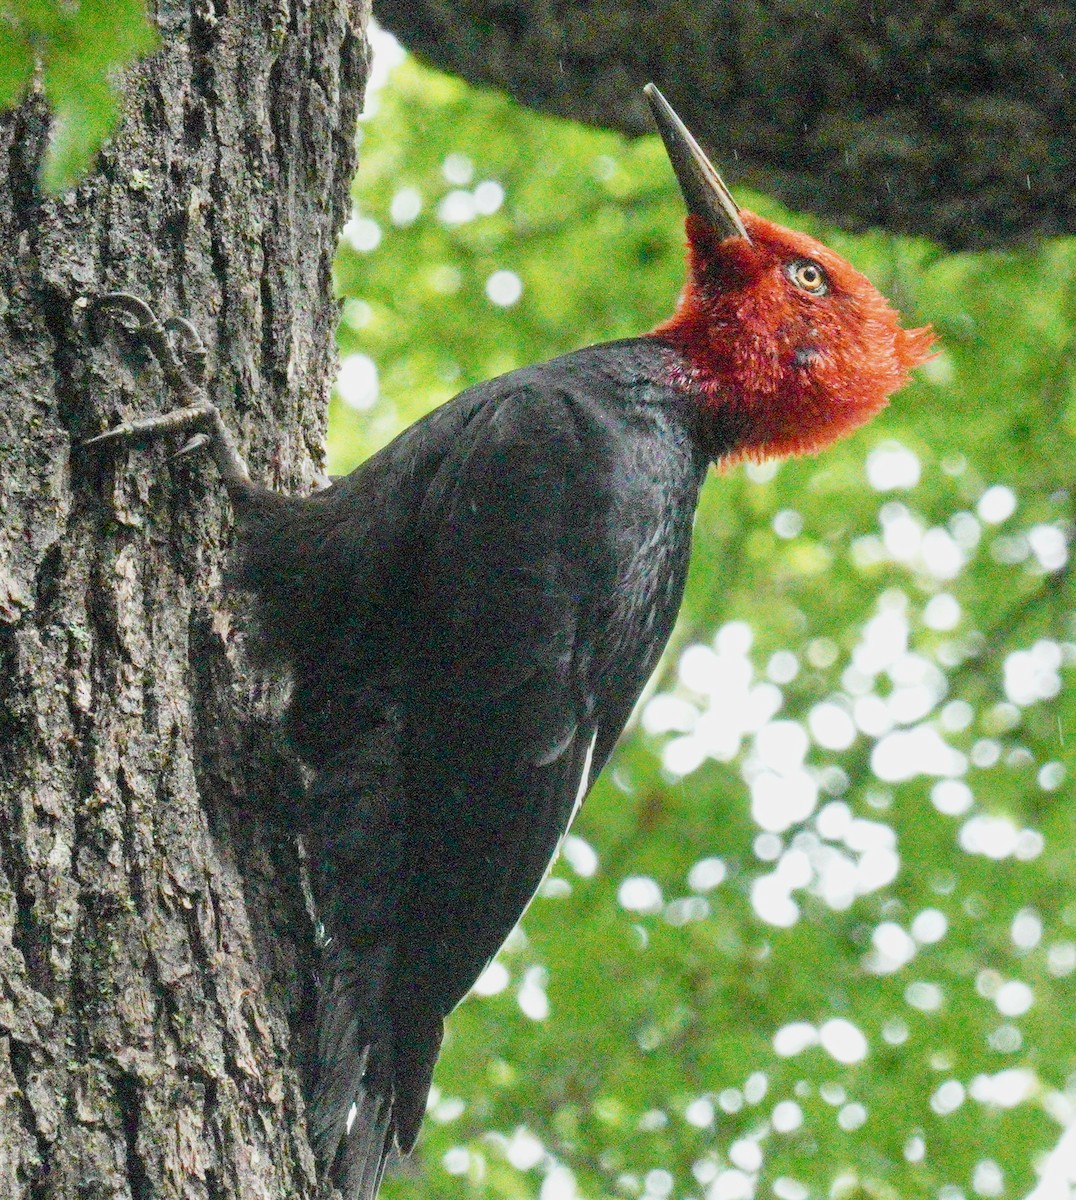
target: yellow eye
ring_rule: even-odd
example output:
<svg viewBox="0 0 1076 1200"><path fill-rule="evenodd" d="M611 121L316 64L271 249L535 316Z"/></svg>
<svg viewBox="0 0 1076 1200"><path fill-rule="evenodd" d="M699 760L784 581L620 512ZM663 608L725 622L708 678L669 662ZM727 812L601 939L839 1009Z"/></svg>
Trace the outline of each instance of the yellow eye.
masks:
<svg viewBox="0 0 1076 1200"><path fill-rule="evenodd" d="M788 276L795 285L803 290L816 295L825 294L828 290L828 282L824 271L820 265L811 260L799 260L789 265L787 269Z"/></svg>

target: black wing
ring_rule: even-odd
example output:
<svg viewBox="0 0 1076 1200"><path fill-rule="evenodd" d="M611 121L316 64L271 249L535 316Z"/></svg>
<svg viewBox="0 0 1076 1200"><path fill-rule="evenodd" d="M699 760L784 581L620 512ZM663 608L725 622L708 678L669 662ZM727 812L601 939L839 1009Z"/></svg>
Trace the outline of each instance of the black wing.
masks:
<svg viewBox="0 0 1076 1200"><path fill-rule="evenodd" d="M458 1002L513 927L540 882L588 781L582 777L594 742L596 718L586 629L595 591L603 588L598 531L601 505L580 475L586 461L570 399L523 387L481 412L469 427L467 441L446 457L432 484L420 515L410 641L414 669L408 681L408 734L404 755L412 865L397 917L397 963L407 989L419 992L445 1014Z"/></svg>

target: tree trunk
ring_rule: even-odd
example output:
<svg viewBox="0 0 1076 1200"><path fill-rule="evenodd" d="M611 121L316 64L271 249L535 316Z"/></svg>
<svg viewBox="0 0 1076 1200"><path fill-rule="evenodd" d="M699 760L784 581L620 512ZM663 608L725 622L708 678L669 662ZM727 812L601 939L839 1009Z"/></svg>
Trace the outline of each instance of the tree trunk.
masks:
<svg viewBox="0 0 1076 1200"><path fill-rule="evenodd" d="M93 342L83 298L118 288L146 297L161 314L190 316L210 345L210 394L236 432L256 478L286 490L309 488L322 449L327 391L334 361L330 268L355 162L354 129L366 76L365 7L340 0L281 0L276 4L193 2L159 7L164 48L125 80L125 119L91 177L60 199L41 199L34 186L47 132L47 114L37 99L0 120L0 745L0 1196L18 1198L311 1197L317 1190L304 1128L301 1078L312 1003L313 928L303 900L296 848L260 811L291 796L299 784L272 731L273 688L251 676L221 586L232 514L210 463L197 456L172 463L163 445L139 453L81 448L80 442L134 412L167 408L171 402L155 364L133 344Z"/></svg>

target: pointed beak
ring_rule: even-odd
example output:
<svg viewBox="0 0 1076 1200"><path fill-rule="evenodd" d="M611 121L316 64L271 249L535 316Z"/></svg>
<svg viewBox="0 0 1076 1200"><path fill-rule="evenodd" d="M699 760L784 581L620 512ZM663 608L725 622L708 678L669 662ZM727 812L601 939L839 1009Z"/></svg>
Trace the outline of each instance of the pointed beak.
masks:
<svg viewBox="0 0 1076 1200"><path fill-rule="evenodd" d="M646 84L643 90L651 106L655 120L682 191L688 210L724 237L739 236L751 241L736 204L724 182L695 139L653 82Z"/></svg>

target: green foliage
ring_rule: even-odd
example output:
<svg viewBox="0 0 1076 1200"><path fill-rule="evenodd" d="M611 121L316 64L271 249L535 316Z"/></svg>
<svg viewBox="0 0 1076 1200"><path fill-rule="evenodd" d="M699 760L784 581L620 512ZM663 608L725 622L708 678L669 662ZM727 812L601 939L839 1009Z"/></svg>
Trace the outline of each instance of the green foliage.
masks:
<svg viewBox="0 0 1076 1200"><path fill-rule="evenodd" d="M118 109L110 74L157 46L157 34L147 18L144 0L81 0L77 3L65 3L61 0L0 0L0 109L13 107L21 101L39 64L43 91L54 114L51 138L42 173L43 187L56 192L72 185L86 171L115 122Z"/></svg>
<svg viewBox="0 0 1076 1200"><path fill-rule="evenodd" d="M943 351L872 425L819 458L713 473L700 510L689 591L672 649L614 760L587 802L552 877L479 989L452 1018L430 1116L415 1160L386 1184L385 1196L697 1197L868 1198L1024 1196L1076 1108L1076 1053L1070 1028L1076 972L1076 760L1072 559L1076 413L1076 242L1005 256L944 256L930 245L878 235L851 237L781 211L761 196L740 197L753 208L822 237L866 271L915 324L934 322ZM681 210L658 139L633 143L537 115L406 62L396 70L364 135L355 211L338 258L344 368L331 416L334 469L347 469L435 403L496 372L651 327L671 310L682 278Z"/></svg>

